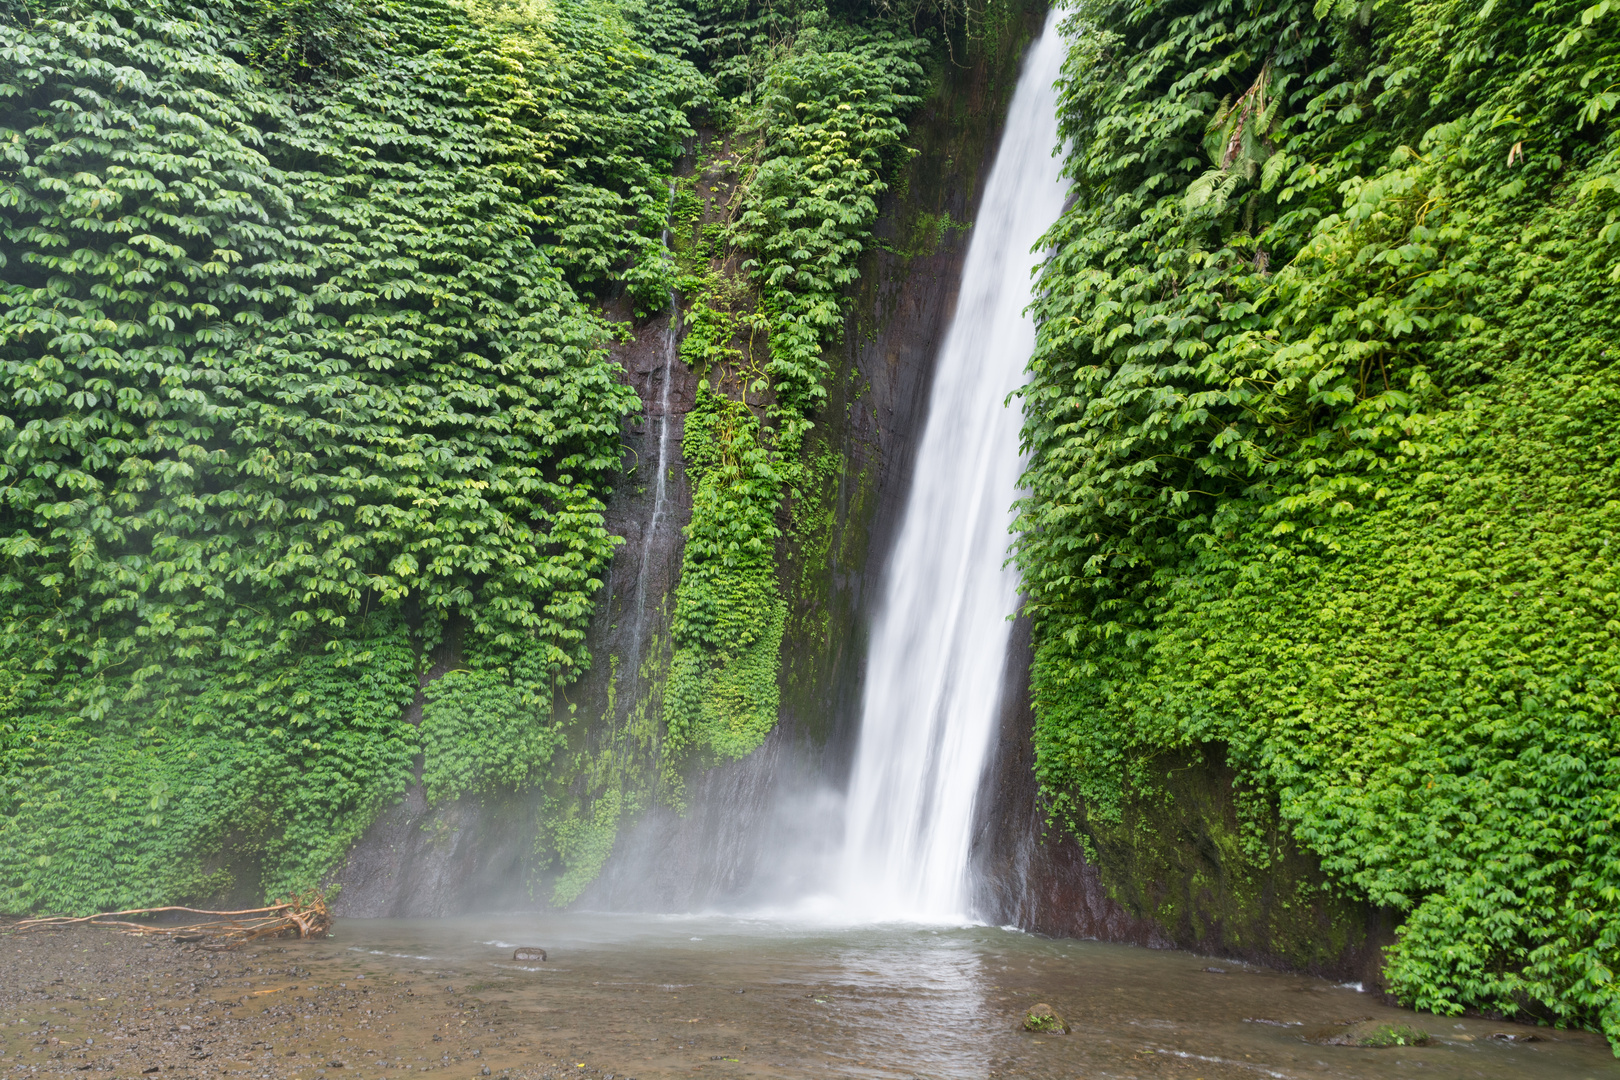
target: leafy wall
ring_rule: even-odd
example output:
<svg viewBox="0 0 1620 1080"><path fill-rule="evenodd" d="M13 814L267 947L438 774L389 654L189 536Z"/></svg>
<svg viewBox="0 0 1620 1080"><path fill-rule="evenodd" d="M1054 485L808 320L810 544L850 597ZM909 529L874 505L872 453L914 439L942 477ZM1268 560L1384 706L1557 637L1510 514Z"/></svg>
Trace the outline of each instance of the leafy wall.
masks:
<svg viewBox="0 0 1620 1080"><path fill-rule="evenodd" d="M1616 16L1611 4L1411 2L1337 6L1089 3L1077 11L1062 110L1077 203L1053 231L1040 343L1025 396L1030 495L1021 502L1019 551L1037 634L1033 680L1039 777L1058 814L1090 844L1108 844L1140 802L1158 799L1165 765L1192 753L1227 763L1347 893L1396 910L1403 920L1384 973L1388 988L1410 1004L1449 1013L1469 1008L1602 1028L1619 1041L1616 792L1615 433L1620 306Z"/></svg>
<svg viewBox="0 0 1620 1080"><path fill-rule="evenodd" d="M880 197L901 155L905 115L918 105L930 43L891 19L835 20L824 7L749 8L748 17L709 40L717 84L726 101L732 137L722 166L733 181L719 216L686 253L689 272L681 283L692 302L682 356L703 376L695 411L687 419L682 452L694 484L693 509L674 608L674 655L664 707L671 749L695 752L708 762L740 758L758 747L777 721L779 656L787 613L778 572L778 513L790 495L809 483L804 442L827 395L825 349L836 342L844 326L848 288L858 276L857 261L870 245Z"/></svg>
<svg viewBox="0 0 1620 1080"><path fill-rule="evenodd" d="M967 31L954 6L912 13L637 0L423 0L88 4L14 3L0 21L0 229L5 235L0 324L0 635L0 910L89 909L307 888L323 877L379 812L417 783L431 804L583 785L603 798L545 795L534 855L561 864L567 903L599 868L620 821L657 796L679 801L681 772L748 754L775 725L785 606L778 555L790 499L815 468L806 449L851 285L927 73ZM710 380L683 447L698 489L668 641L652 643L642 665L660 690L633 703L635 749L583 750L567 689L591 663L585 632L615 546L603 512L623 469L622 419L638 405L607 353L679 292L689 310L687 359ZM701 122L727 147L727 195L696 231L697 177L676 174ZM661 794L620 782L662 760Z"/></svg>
<svg viewBox="0 0 1620 1080"><path fill-rule="evenodd" d="M0 513L4 707L0 729L0 909L105 908L207 895L231 885L201 868L223 844L251 853L269 895L312 885L387 800L403 790L419 753L434 793L521 782L550 753L550 692L587 664L583 635L601 568L617 541L602 526L603 500L618 462L619 419L636 400L606 359L613 330L589 301L606 274L661 284L663 180L705 86L692 65L654 51L631 16L610 6L460 6L415 0L314 25L307 41L276 21L287 9L105 4L41 8L0 24L5 257L0 309ZM466 669L426 699L421 730L404 721L428 651L453 619L469 627Z"/></svg>

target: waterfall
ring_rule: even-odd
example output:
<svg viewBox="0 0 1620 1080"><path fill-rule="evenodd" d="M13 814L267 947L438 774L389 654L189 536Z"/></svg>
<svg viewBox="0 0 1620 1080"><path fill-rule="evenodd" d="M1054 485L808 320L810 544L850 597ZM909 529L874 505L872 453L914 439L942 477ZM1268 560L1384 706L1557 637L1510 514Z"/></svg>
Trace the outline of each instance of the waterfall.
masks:
<svg viewBox="0 0 1620 1080"><path fill-rule="evenodd" d="M642 553L636 585L635 619L630 660L627 670L632 680L640 677L640 662L644 636L647 628L646 603L647 584L660 521L665 514L668 498L670 395L675 362L679 354L680 322L681 315L677 293L671 288L669 295L669 321L664 335L658 411L658 453L652 512L643 542ZM669 251L670 233L667 223L660 238L665 251ZM676 186L672 179L669 186L669 212L673 211Z"/></svg>
<svg viewBox="0 0 1620 1080"><path fill-rule="evenodd" d="M1031 297L1032 249L1063 208L1054 87L1065 53L1055 7L1023 66L970 241L955 312L937 362L924 435L870 644L859 738L846 806L846 830L838 890L844 904L861 918L934 920L964 917L969 901L968 862L974 803L994 728L1010 626L1018 595L1018 575L1005 564L1020 465L1020 412L1005 399L1019 387L1036 338L1033 325L1023 312Z"/></svg>
<svg viewBox="0 0 1620 1080"><path fill-rule="evenodd" d="M636 607L638 623L644 623L645 594L654 539L667 507L667 475L669 468L669 441L670 391L673 378L673 366L679 352L680 311L675 294L671 292L669 323L664 336L658 412L658 446L657 469L654 490L653 511L647 528L638 578Z"/></svg>

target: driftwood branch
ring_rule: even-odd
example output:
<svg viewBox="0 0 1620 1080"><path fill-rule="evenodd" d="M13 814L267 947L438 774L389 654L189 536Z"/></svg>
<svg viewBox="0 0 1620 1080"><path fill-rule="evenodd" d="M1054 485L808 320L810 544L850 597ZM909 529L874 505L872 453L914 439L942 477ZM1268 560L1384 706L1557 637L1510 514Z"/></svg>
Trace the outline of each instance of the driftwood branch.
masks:
<svg viewBox="0 0 1620 1080"><path fill-rule="evenodd" d="M62 929L76 925L104 926L139 936L164 937L177 941L201 942L204 948L221 949L269 937L317 938L327 936L332 921L324 896L316 892L264 907L232 911L221 911L174 906L122 910L77 917L46 917L21 920L11 926L11 932ZM208 920L175 925L157 925L120 919L120 916L155 916L175 912L211 916Z"/></svg>

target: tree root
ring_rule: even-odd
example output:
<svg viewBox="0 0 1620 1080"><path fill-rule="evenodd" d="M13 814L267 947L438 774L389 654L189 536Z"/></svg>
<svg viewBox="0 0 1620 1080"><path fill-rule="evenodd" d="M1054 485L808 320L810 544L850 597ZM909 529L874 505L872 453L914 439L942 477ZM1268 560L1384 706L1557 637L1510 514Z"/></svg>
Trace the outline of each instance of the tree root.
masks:
<svg viewBox="0 0 1620 1080"><path fill-rule="evenodd" d="M265 907L235 911L219 911L179 906L133 909L75 917L60 916L25 919L13 924L9 932L64 929L77 924L107 927L138 936L167 938L177 942L198 942L204 949L219 950L266 938L283 937L318 938L327 936L332 920L323 894L319 890ZM122 920L121 916L156 916L177 912L214 917L208 920L175 925L158 925Z"/></svg>

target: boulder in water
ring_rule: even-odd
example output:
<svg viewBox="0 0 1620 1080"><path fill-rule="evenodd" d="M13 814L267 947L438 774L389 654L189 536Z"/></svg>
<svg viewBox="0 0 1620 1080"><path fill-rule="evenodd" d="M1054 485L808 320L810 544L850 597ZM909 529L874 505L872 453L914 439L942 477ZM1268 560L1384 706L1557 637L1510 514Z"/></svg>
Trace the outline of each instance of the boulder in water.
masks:
<svg viewBox="0 0 1620 1080"><path fill-rule="evenodd" d="M1026 1012L1022 1025L1024 1030L1041 1033L1066 1034L1070 1029L1066 1022L1047 1004L1041 1003L1033 1006Z"/></svg>
<svg viewBox="0 0 1620 1080"><path fill-rule="evenodd" d="M1364 1020L1336 1027L1326 1028L1306 1037L1307 1041L1320 1045L1350 1046L1368 1048L1427 1045L1431 1039L1428 1033L1404 1023L1392 1023L1385 1021Z"/></svg>
<svg viewBox="0 0 1620 1080"><path fill-rule="evenodd" d="M543 948L535 947L518 947L513 955L513 961L539 961L543 962L547 960L547 953Z"/></svg>

